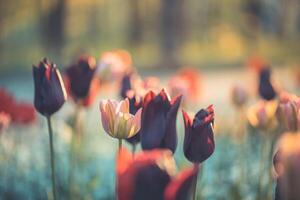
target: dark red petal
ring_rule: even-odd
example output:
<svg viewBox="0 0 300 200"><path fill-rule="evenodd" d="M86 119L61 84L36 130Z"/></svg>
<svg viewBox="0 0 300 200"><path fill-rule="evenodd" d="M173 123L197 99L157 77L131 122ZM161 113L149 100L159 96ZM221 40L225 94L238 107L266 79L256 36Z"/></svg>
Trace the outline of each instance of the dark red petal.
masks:
<svg viewBox="0 0 300 200"><path fill-rule="evenodd" d="M182 96L178 96L171 107L167 115L167 120L165 137L164 137L161 148L167 148L171 150L174 153L176 149L177 145L177 134L176 125L177 113L181 102Z"/></svg>
<svg viewBox="0 0 300 200"><path fill-rule="evenodd" d="M191 194L191 190L193 182L197 176L199 170L199 166L197 165L195 165L192 167L184 170L178 174L176 178L171 181L168 185L165 191L165 200L185 200L189 199Z"/></svg>

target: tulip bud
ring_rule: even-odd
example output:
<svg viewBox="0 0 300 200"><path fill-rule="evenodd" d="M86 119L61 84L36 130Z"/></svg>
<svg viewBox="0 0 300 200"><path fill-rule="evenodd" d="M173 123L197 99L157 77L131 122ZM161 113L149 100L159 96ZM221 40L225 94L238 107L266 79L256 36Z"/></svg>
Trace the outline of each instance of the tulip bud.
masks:
<svg viewBox="0 0 300 200"><path fill-rule="evenodd" d="M105 100L100 102L100 109L101 115L102 125L105 131L112 137L120 139L124 139L132 137L140 130L141 116L142 109L138 110L135 115L130 114L129 111L129 101L127 98L118 103L117 101L111 100Z"/></svg>
<svg viewBox="0 0 300 200"><path fill-rule="evenodd" d="M84 100L90 97L90 96L94 96L94 93L97 92L97 87L92 87L93 79L96 69L96 62L94 58L90 56L81 56L76 63L70 66L66 71L66 80L68 88L69 89L71 94L75 101L82 100ZM94 89L95 88L94 92L92 89Z"/></svg>
<svg viewBox="0 0 300 200"><path fill-rule="evenodd" d="M6 129L9 125L11 121L11 118L8 113L2 112L1 110L0 115L0 134L2 130Z"/></svg>
<svg viewBox="0 0 300 200"><path fill-rule="evenodd" d="M259 78L259 89L258 87L259 94L263 99L268 100L273 100L276 96L277 95L273 85L271 81L271 70L269 67L265 67L260 71Z"/></svg>
<svg viewBox="0 0 300 200"><path fill-rule="evenodd" d="M267 102L263 101L261 101L256 104L250 107L247 112L247 117L249 122L251 126L258 128L265 129L274 128L276 125L276 120L275 116L277 107L278 105L277 101L271 101Z"/></svg>
<svg viewBox="0 0 300 200"><path fill-rule="evenodd" d="M247 91L243 88L239 86L237 86L237 85L233 87L231 92L231 96L232 102L236 107L240 107L244 106L247 101L248 97L248 95Z"/></svg>
<svg viewBox="0 0 300 200"><path fill-rule="evenodd" d="M131 82L131 74L127 74L125 75L124 75L121 81L121 84L120 95L122 98L126 98L127 96L127 92L131 90L132 89Z"/></svg>
<svg viewBox="0 0 300 200"><path fill-rule="evenodd" d="M148 150L158 148L168 148L174 153L176 149L177 145L176 119L177 113L181 100L181 96L178 97L170 101L167 93L163 90L156 96L152 91L148 92L144 98L141 126L140 135L141 133L141 142L142 148Z"/></svg>
<svg viewBox="0 0 300 200"><path fill-rule="evenodd" d="M282 95L281 93L279 105L277 111L277 117L280 123L281 121L286 131L296 131L300 128L298 124L299 124L299 116L298 118L300 107L300 99L295 95L294 95L287 93L283 93Z"/></svg>
<svg viewBox="0 0 300 200"><path fill-rule="evenodd" d="M38 112L45 116L49 116L51 115L60 109L66 100L67 96L66 95L65 88L59 71L56 67L54 63L50 63L46 58L40 62L38 66L33 66L33 74L35 91L34 100L34 106Z"/></svg>
<svg viewBox="0 0 300 200"><path fill-rule="evenodd" d="M184 148L184 154L186 158L190 161L194 163L201 163L210 157L214 151L215 147L213 128L214 118L214 110L211 104L207 109L202 109L197 113L192 121L189 117L187 113L183 110L183 115L185 127Z"/></svg>

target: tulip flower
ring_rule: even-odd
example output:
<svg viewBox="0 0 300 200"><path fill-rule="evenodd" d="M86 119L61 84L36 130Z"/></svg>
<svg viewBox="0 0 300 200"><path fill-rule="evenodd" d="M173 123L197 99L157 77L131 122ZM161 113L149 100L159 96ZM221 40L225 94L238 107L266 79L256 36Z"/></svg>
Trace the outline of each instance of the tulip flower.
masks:
<svg viewBox="0 0 300 200"><path fill-rule="evenodd" d="M246 90L244 88L237 85L236 85L232 88L231 95L232 103L237 107L239 108L244 106L248 99L248 94Z"/></svg>
<svg viewBox="0 0 300 200"><path fill-rule="evenodd" d="M68 67L66 71L65 80L66 85L69 92L75 101L75 102L80 103L86 106L89 106L93 101L98 91L98 80L94 79L94 75L96 70L96 62L94 57L83 55L79 57L78 61L74 64Z"/></svg>
<svg viewBox="0 0 300 200"><path fill-rule="evenodd" d="M259 78L259 86L258 91L260 96L264 99L270 101L268 100L273 100L276 96L277 95L274 87L271 80L271 69L267 67L265 67L260 71Z"/></svg>
<svg viewBox="0 0 300 200"><path fill-rule="evenodd" d="M284 133L279 140L278 145L278 150L273 159L274 167L278 175L277 180L277 184L276 188L275 199L298 199L300 195L299 186L300 188L300 176L299 172L300 164L300 133L291 132L293 133Z"/></svg>
<svg viewBox="0 0 300 200"><path fill-rule="evenodd" d="M183 115L185 127L184 148L184 154L188 160L194 163L201 163L211 156L214 151L215 147L214 138L213 128L214 118L214 111L212 105L206 109L202 109L197 113L192 121L188 115L184 110Z"/></svg>
<svg viewBox="0 0 300 200"><path fill-rule="evenodd" d="M181 100L182 95L170 100L169 95L163 90L156 96L152 91L148 92L144 98L143 111L142 113L141 128L140 132L141 136L141 144L143 149L148 150L158 148L168 148L174 153L176 149L177 145L176 119L177 113Z"/></svg>
<svg viewBox="0 0 300 200"><path fill-rule="evenodd" d="M175 161L172 155L172 152L168 150L157 149L143 152L138 154L134 157L125 149L122 149L119 153L117 159L117 172L118 176L117 185L117 194L119 200L171 200L189 199L191 189L193 180L194 180L198 171L198 167L194 167L186 169L176 175L176 168Z"/></svg>
<svg viewBox="0 0 300 200"><path fill-rule="evenodd" d="M33 66L33 74L35 90L34 103L36 110L46 117L47 119L49 133L50 153L51 163L52 185L53 196L54 200L56 199L56 194L55 167L55 163L53 141L53 133L51 124L51 120L50 116L54 113L59 110L64 103L66 99L66 94L63 82L59 71L53 63L50 63L46 58L40 62L38 66Z"/></svg>
<svg viewBox="0 0 300 200"><path fill-rule="evenodd" d="M126 98L127 96L127 92L131 90L132 89L131 82L131 74L127 74L125 75L124 75L121 81L121 84L120 95L122 98Z"/></svg>
<svg viewBox="0 0 300 200"><path fill-rule="evenodd" d="M31 103L23 102L17 102L15 98L7 91L4 89L0 89L0 112L3 112L9 115L10 121L19 124L29 124L35 121L36 119L36 114L34 108L34 107Z"/></svg>
<svg viewBox="0 0 300 200"><path fill-rule="evenodd" d="M280 99L277 111L277 117L279 122L282 122L286 131L296 131L300 128L299 124L300 104L300 98L295 95L293 95L285 92L280 95Z"/></svg>
<svg viewBox="0 0 300 200"><path fill-rule="evenodd" d="M184 148L183 146L185 156L189 161L193 162L196 167L201 163L210 157L214 151L215 147L213 128L214 120L214 110L212 104L205 109L201 109L195 116L192 120L185 111L182 111L183 115L184 123L185 127ZM194 182L193 200L195 200L196 194L197 176Z"/></svg>
<svg viewBox="0 0 300 200"><path fill-rule="evenodd" d="M61 108L67 98L64 85L59 71L56 67L54 63L50 63L46 58L37 65L39 66L33 66L33 74L35 91L34 100L34 105L37 111L41 114L45 116L50 116Z"/></svg>
<svg viewBox="0 0 300 200"><path fill-rule="evenodd" d="M129 111L129 101L126 97L126 99L119 102L112 100L104 100L100 102L100 109L101 115L102 125L106 133L110 135L112 137L120 139L124 139L132 137L140 130L141 118L141 114L142 110L141 108L137 111L135 115L130 114Z"/></svg>
<svg viewBox="0 0 300 200"><path fill-rule="evenodd" d="M277 124L276 125L276 120L275 116L278 104L278 102L276 101L270 101L268 102L262 101L259 102L249 108L247 112L247 117L249 122L251 126L265 130L274 128Z"/></svg>

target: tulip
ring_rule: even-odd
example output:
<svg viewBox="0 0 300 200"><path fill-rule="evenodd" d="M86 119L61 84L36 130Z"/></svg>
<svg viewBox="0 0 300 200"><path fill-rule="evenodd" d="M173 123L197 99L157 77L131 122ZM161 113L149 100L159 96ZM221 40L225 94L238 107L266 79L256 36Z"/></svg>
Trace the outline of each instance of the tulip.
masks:
<svg viewBox="0 0 300 200"><path fill-rule="evenodd" d="M52 185L53 198L56 200L56 193L55 166L55 162L53 140L53 133L51 124L51 120L50 116L54 113L59 110L64 103L66 99L66 94L63 82L59 71L53 63L50 63L46 58L40 62L38 66L33 66L33 74L35 90L35 94L34 103L36 110L46 117L48 126L49 135L50 155L51 163Z"/></svg>
<svg viewBox="0 0 300 200"><path fill-rule="evenodd" d="M131 82L131 74L127 74L125 75L124 75L121 81L121 84L120 95L122 98L126 98L127 96L127 92L131 90L132 89Z"/></svg>
<svg viewBox="0 0 300 200"><path fill-rule="evenodd" d="M56 67L55 64L51 63L45 58L44 60L40 62L38 66L33 66L33 74L35 91L34 100L34 106L38 112L45 116L50 116L61 108L67 98L63 82L59 71Z"/></svg>
<svg viewBox="0 0 300 200"><path fill-rule="evenodd" d="M95 97L98 90L97 84L97 80L94 79L94 75L96 70L96 62L94 57L83 55L78 59L77 63L74 64L67 68L66 72L65 81L68 89L75 102L77 102L81 101L81 103L88 106L89 105L93 102L94 97Z"/></svg>
<svg viewBox="0 0 300 200"><path fill-rule="evenodd" d="M276 96L277 95L273 85L271 81L271 69L267 67L265 67L260 71L259 78L259 86L258 91L260 96L264 99L270 101L268 100L273 100Z"/></svg>
<svg viewBox="0 0 300 200"><path fill-rule="evenodd" d="M198 167L194 167L186 169L176 175L176 170L175 161L172 155L172 152L168 150L157 149L149 151L144 151L138 154L134 158L126 149L122 149L119 153L117 159L117 172L118 176L117 185L117 194L119 200L171 200L179 200L188 199L192 185L192 183L198 172Z"/></svg>
<svg viewBox="0 0 300 200"><path fill-rule="evenodd" d="M265 130L274 128L276 125L276 120L275 116L278 104L277 101L272 101L264 102L266 101L261 101L256 104L250 107L247 112L247 117L249 122L251 126Z"/></svg>
<svg viewBox="0 0 300 200"><path fill-rule="evenodd" d="M286 130L287 131L295 131L295 132L300 128L299 125L299 120L300 120L298 116L300 113L300 98L295 95L294 95L287 93L282 93L280 96L279 107L278 105L277 114L276 112L277 116L279 122L283 122L284 127Z"/></svg>
<svg viewBox="0 0 300 200"><path fill-rule="evenodd" d="M157 96L151 91L146 94L144 98L143 111L142 113L141 128L140 132L141 136L141 144L143 149L148 150L158 148L168 148L174 153L176 149L177 145L176 120L177 113L181 100L182 95L175 98L170 101L168 94L163 89Z"/></svg>
<svg viewBox="0 0 300 200"><path fill-rule="evenodd" d="M34 107L32 104L25 102L17 102L13 96L7 91L4 89L0 89L0 112L3 112L9 115L10 121L19 124L29 124L35 121L36 117L36 113L35 112Z"/></svg>
<svg viewBox="0 0 300 200"><path fill-rule="evenodd" d="M189 118L188 114L183 110L183 115L185 127L184 148L184 154L188 160L194 163L201 163L211 156L214 151L215 147L214 138L213 128L214 118L214 111L212 105L205 109L201 109L195 116L193 120Z"/></svg>
<svg viewBox="0 0 300 200"><path fill-rule="evenodd" d="M184 148L183 146L185 156L189 161L193 162L196 167L201 163L210 157L214 151L215 147L213 128L214 120L214 110L212 104L205 109L201 109L194 117L193 122L192 120L185 111L182 111L183 115L184 123L185 127ZM194 189L192 193L193 195L192 199L195 200L196 196L197 174L194 182L193 189Z"/></svg>
<svg viewBox="0 0 300 200"><path fill-rule="evenodd" d="M244 88L237 85L233 87L231 92L231 96L232 102L236 107L240 107L239 108L244 106L248 99L248 94L246 90Z"/></svg>
<svg viewBox="0 0 300 200"><path fill-rule="evenodd" d="M119 102L112 100L104 100L100 102L100 109L101 115L102 125L106 133L110 135L112 137L120 139L124 139L132 137L140 130L141 118L141 114L142 110L141 108L137 111L135 115L130 114L129 111L129 101L126 97L126 99Z"/></svg>
<svg viewBox="0 0 300 200"><path fill-rule="evenodd" d="M274 167L278 175L276 188L275 199L298 199L300 195L299 189L300 185L300 176L299 172L300 164L300 133L291 132L293 133L284 133L279 140L278 145L278 150L273 159Z"/></svg>

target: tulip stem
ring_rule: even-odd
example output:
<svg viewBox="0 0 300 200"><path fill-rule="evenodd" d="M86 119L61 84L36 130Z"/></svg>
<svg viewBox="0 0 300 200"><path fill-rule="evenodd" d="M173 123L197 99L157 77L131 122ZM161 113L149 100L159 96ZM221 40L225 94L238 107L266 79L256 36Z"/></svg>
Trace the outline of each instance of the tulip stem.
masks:
<svg viewBox="0 0 300 200"><path fill-rule="evenodd" d="M136 144L132 144L132 155L134 159L136 148Z"/></svg>
<svg viewBox="0 0 300 200"><path fill-rule="evenodd" d="M54 154L53 139L53 133L52 129L51 120L50 116L47 116L47 120L49 135L50 152L51 166L52 185L52 188L53 198L54 200L58 199L56 197L56 190L55 173L55 158Z"/></svg>
<svg viewBox="0 0 300 200"><path fill-rule="evenodd" d="M121 150L122 146L122 139L119 139L119 152Z"/></svg>
<svg viewBox="0 0 300 200"><path fill-rule="evenodd" d="M192 200L196 200L197 185L198 176L198 172L197 172L194 178L192 189ZM200 165L198 163L194 163L194 165L198 167Z"/></svg>

